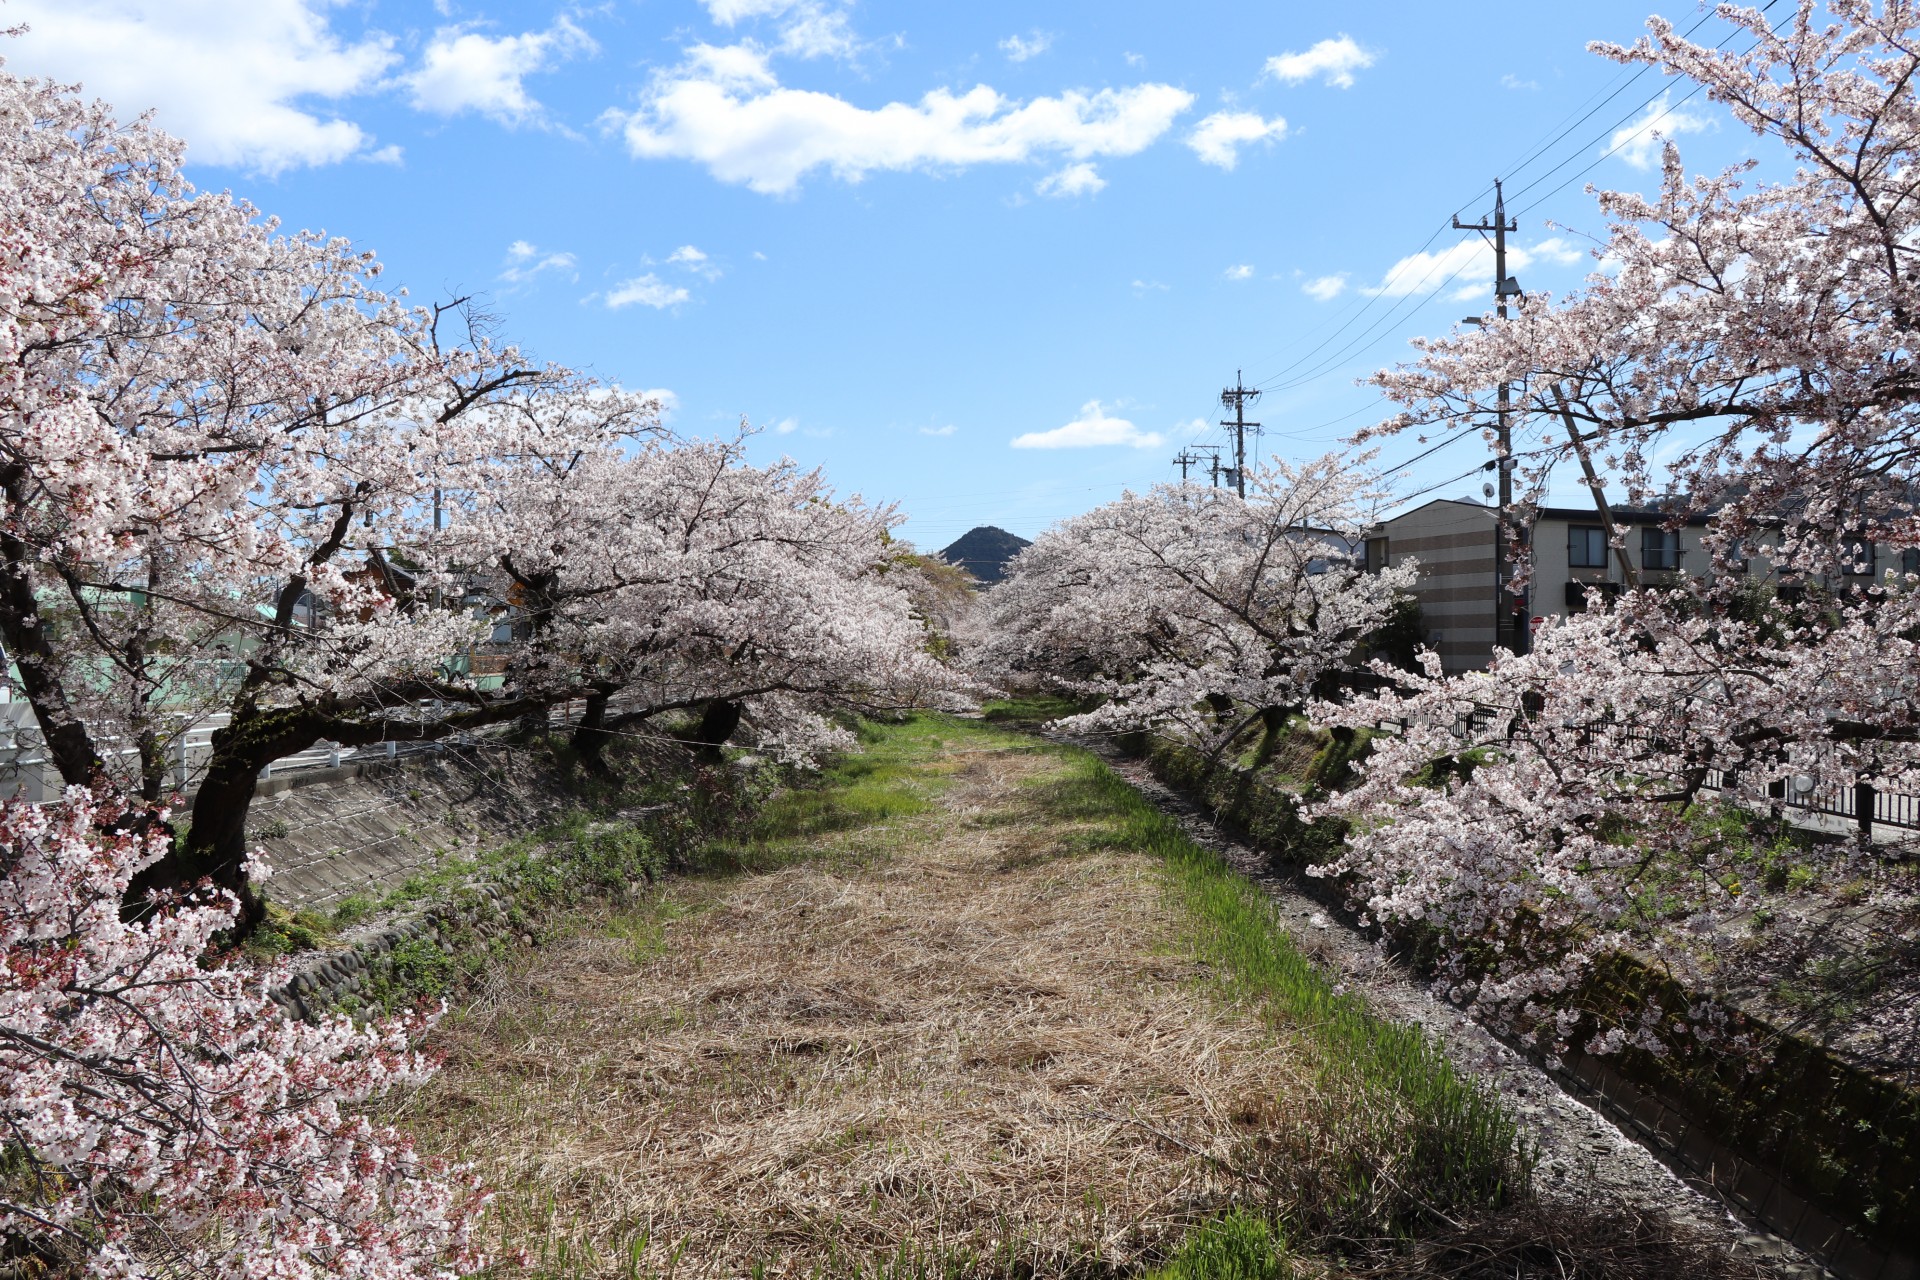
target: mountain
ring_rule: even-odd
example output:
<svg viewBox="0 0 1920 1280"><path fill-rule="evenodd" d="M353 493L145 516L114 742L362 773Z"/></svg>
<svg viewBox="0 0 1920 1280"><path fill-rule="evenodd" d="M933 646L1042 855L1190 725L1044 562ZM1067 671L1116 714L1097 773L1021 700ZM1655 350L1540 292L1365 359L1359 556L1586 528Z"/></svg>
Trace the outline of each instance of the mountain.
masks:
<svg viewBox="0 0 1920 1280"><path fill-rule="evenodd" d="M1005 563L1031 542L994 526L981 526L973 528L938 553L944 560L967 571L984 584L992 584L1003 580Z"/></svg>

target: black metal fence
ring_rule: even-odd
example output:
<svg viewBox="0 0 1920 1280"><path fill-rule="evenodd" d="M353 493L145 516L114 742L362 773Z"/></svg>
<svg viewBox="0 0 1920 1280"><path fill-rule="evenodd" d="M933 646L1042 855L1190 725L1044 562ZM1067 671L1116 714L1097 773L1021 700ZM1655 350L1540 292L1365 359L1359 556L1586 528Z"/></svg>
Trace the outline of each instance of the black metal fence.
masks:
<svg viewBox="0 0 1920 1280"><path fill-rule="evenodd" d="M1773 783L1770 788L1770 799L1788 809L1842 818L1851 823L1863 840L1871 840L1873 826L1920 832L1920 794L1879 788L1868 780L1839 781L1840 770L1828 766L1832 761L1820 761L1820 772ZM1478 704L1455 720L1454 735L1464 738L1490 727L1500 713L1498 709ZM1720 770L1709 770L1704 784L1708 790L1722 791L1727 783ZM1650 731L1641 731L1632 736L1653 743L1655 739ZM1795 785L1803 777L1813 785L1804 790ZM1403 731L1408 723L1401 719L1395 725Z"/></svg>

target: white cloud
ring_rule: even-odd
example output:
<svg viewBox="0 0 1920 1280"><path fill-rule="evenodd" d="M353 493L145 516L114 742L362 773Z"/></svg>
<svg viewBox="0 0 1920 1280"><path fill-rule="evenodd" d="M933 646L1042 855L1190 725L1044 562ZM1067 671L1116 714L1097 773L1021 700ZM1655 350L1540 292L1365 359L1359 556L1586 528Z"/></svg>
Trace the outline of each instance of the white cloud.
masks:
<svg viewBox="0 0 1920 1280"><path fill-rule="evenodd" d="M1288 52L1268 58L1262 73L1290 84L1297 84L1318 76L1329 86L1345 89L1354 85L1353 72L1373 66L1376 55L1360 46L1350 37L1343 33L1334 38L1320 41L1304 52Z"/></svg>
<svg viewBox="0 0 1920 1280"><path fill-rule="evenodd" d="M729 28L744 22L766 18L777 19L780 38L777 47L780 52L804 58L826 57L851 58L863 49L862 43L852 28L844 8L831 6L821 0L702 0L714 21Z"/></svg>
<svg viewBox="0 0 1920 1280"><path fill-rule="evenodd" d="M1253 278L1255 271L1251 264L1237 264L1229 267L1225 270L1224 275L1227 280L1237 282L1246 281Z"/></svg>
<svg viewBox="0 0 1920 1280"><path fill-rule="evenodd" d="M421 66L403 78L410 91L411 106L443 117L474 111L504 123L516 124L538 119L543 109L527 92L523 81L530 75L550 70L568 58L597 52L598 46L575 22L562 15L549 30L512 36L488 36L465 26L444 27L436 31L425 52Z"/></svg>
<svg viewBox="0 0 1920 1280"><path fill-rule="evenodd" d="M1043 196L1058 198L1097 194L1109 184L1098 174L1096 166L1090 162L1082 162L1067 166L1040 179L1035 185L1036 193Z"/></svg>
<svg viewBox="0 0 1920 1280"><path fill-rule="evenodd" d="M689 300L691 296L686 288L669 284L650 273L620 283L605 295L605 305L610 309L618 309L635 304L656 309L664 309L676 306Z"/></svg>
<svg viewBox="0 0 1920 1280"><path fill-rule="evenodd" d="M124 119L153 108L162 127L186 141L196 164L243 167L271 174L297 167L330 164L370 151L372 139L358 124L334 114L336 103L379 87L398 59L390 38L377 33L345 38L330 27L329 0L145 0L9 0L0 20L30 27L28 34L7 42L8 70L83 84L86 94L112 102Z"/></svg>
<svg viewBox="0 0 1920 1280"><path fill-rule="evenodd" d="M1536 91L1541 87L1537 81L1529 79L1523 79L1512 73L1502 75L1500 82L1502 86L1510 90L1519 90Z"/></svg>
<svg viewBox="0 0 1920 1280"><path fill-rule="evenodd" d="M952 437L958 429L955 425L949 424L938 427L922 427L918 429L920 434L932 437Z"/></svg>
<svg viewBox="0 0 1920 1280"><path fill-rule="evenodd" d="M689 244L681 246L672 252L666 260L669 264L678 266L711 281L719 279L724 273L722 268L712 262L709 255L695 246Z"/></svg>
<svg viewBox="0 0 1920 1280"><path fill-rule="evenodd" d="M1529 247L1518 248L1519 258L1515 258L1515 250L1511 247L1509 251L1510 268L1541 262L1549 262L1559 265L1571 265L1587 257L1587 251L1558 237L1553 237Z"/></svg>
<svg viewBox="0 0 1920 1280"><path fill-rule="evenodd" d="M1217 112L1200 121L1185 142L1204 162L1230 171L1237 166L1239 147L1259 142L1269 145L1285 137L1289 128L1285 119L1277 116L1270 121L1253 112Z"/></svg>
<svg viewBox="0 0 1920 1280"><path fill-rule="evenodd" d="M1138 448L1160 447L1165 438L1158 433L1140 431L1131 421L1109 415L1097 399L1086 403L1074 421L1049 431L1022 434L1011 442L1012 447L1026 449L1056 449L1122 445Z"/></svg>
<svg viewBox="0 0 1920 1280"><path fill-rule="evenodd" d="M548 271L572 275L577 265L576 256L569 252L542 252L536 245L524 240L516 240L509 245L506 265L498 277L509 284L521 285L530 283L542 273Z"/></svg>
<svg viewBox="0 0 1920 1280"><path fill-rule="evenodd" d="M1327 302L1339 296L1347 288L1348 276L1343 272L1313 278L1303 283L1301 287L1303 292L1316 301Z"/></svg>
<svg viewBox="0 0 1920 1280"><path fill-rule="evenodd" d="M393 165L398 166L404 163L404 149L398 144L391 144L373 151L362 153L358 158L367 162Z"/></svg>
<svg viewBox="0 0 1920 1280"><path fill-rule="evenodd" d="M1000 41L998 47L1009 60L1017 63L1026 61L1047 51L1050 47L1053 38L1051 34L1035 29L1028 36L1012 35Z"/></svg>
<svg viewBox="0 0 1920 1280"><path fill-rule="evenodd" d="M1612 135L1607 151L1618 156L1637 169L1650 169L1658 163L1665 141L1687 134L1704 132L1716 126L1712 118L1669 105L1671 94L1670 89L1648 105L1639 118L1623 126Z"/></svg>
<svg viewBox="0 0 1920 1280"><path fill-rule="evenodd" d="M1135 278L1131 283L1131 287L1138 293L1153 291L1163 292L1168 291L1171 287L1162 282Z"/></svg>
<svg viewBox="0 0 1920 1280"><path fill-rule="evenodd" d="M1130 68L1141 68L1146 65L1147 59L1145 55L1130 51L1122 53L1123 59Z"/></svg>
<svg viewBox="0 0 1920 1280"><path fill-rule="evenodd" d="M1362 293L1395 297L1435 292L1457 274L1461 282L1450 296L1460 300L1490 299L1489 291L1493 281L1494 253L1492 245L1480 239L1464 240L1437 252L1420 252L1401 259L1390 268L1378 285L1363 288ZM1547 264L1565 266L1575 263L1585 256L1580 248L1556 237L1528 246L1511 243L1508 248L1508 272L1516 275L1532 266Z"/></svg>
<svg viewBox="0 0 1920 1280"><path fill-rule="evenodd" d="M779 15L795 7L800 0L701 0L715 22L731 27L744 20Z"/></svg>
<svg viewBox="0 0 1920 1280"><path fill-rule="evenodd" d="M781 27L780 51L803 58L832 57L846 59L855 56L862 47L844 12L839 10L828 11L812 5L803 5Z"/></svg>
<svg viewBox="0 0 1920 1280"><path fill-rule="evenodd" d="M670 418L679 410L678 395L672 390L664 388L652 388L640 392L642 396L656 399L660 402L662 422Z"/></svg>
<svg viewBox="0 0 1920 1280"><path fill-rule="evenodd" d="M797 420L792 418L786 418L775 423L771 428L775 434L786 435L794 433L799 427Z"/></svg>
<svg viewBox="0 0 1920 1280"><path fill-rule="evenodd" d="M982 84L962 94L936 88L914 104L894 102L869 110L830 94L781 86L762 51L750 45L697 45L680 66L658 73L635 112L609 112L602 120L622 132L631 155L645 159L685 159L704 165L715 178L769 194L788 194L810 173L821 168L850 183L877 171L956 169L983 163L1020 163L1051 156L1073 161L1136 154L1160 138L1192 103L1192 94L1168 84L1148 84L1088 93L1076 90L1019 103Z"/></svg>

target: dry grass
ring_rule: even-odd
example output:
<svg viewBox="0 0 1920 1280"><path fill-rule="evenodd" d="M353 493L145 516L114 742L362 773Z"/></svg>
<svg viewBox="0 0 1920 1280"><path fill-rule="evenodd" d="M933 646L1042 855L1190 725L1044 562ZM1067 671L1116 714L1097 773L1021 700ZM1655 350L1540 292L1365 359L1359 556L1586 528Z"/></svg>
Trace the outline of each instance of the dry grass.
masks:
<svg viewBox="0 0 1920 1280"><path fill-rule="evenodd" d="M677 880L652 902L590 920L494 987L440 1035L450 1062L436 1085L409 1105L411 1125L434 1147L479 1164L501 1195L492 1227L547 1274L838 1275L914 1255L941 1271L1103 1275L1163 1254L1192 1222L1223 1209L1237 1189L1248 1137L1309 1086L1306 1054L1256 1015L1195 996L1196 964L1176 958L1174 915L1148 856L1089 849L1082 825L1036 806L1033 785L1059 766L1054 756L972 743L948 749L906 782L934 801L925 813L814 838L821 856L762 874Z"/></svg>

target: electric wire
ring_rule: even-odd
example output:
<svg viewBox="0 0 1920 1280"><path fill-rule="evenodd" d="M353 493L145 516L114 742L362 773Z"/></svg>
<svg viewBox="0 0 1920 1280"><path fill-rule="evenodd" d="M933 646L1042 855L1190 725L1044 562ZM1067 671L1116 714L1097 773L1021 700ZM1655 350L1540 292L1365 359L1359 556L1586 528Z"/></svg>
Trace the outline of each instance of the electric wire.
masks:
<svg viewBox="0 0 1920 1280"><path fill-rule="evenodd" d="M1523 213L1532 211L1637 139L1647 129L1643 128L1628 134L1566 179L1518 212ZM1516 200L1528 193L1585 153L1585 146L1513 193ZM1661 93L1654 96L1614 123L1601 137L1606 137L1619 130L1656 99L1665 95L1671 91L1664 88ZM1696 85L1677 102L1667 107L1669 112L1693 99L1707 87L1703 82ZM1721 49L1745 29L1737 27L1713 47L1717 50ZM1769 0L1759 11L1764 14L1776 6L1780 0ZM1790 13L1771 29L1776 32L1792 18ZM1601 142L1598 136L1588 143L1588 147ZM1758 37L1747 51L1759 45Z"/></svg>
<svg viewBox="0 0 1920 1280"><path fill-rule="evenodd" d="M1366 313L1385 294L1375 293L1337 328L1296 360L1256 384L1262 390L1289 390L1322 376L1336 368L1351 354L1363 349L1366 339L1388 322L1408 298L1415 296L1444 259L1443 255L1388 314L1362 331L1358 343L1349 343L1310 372L1293 378L1284 385L1275 385L1312 358ZM1596 93L1605 93L1605 97L1570 122L1507 171L1511 174L1519 174L1576 130L1653 68L1644 63L1610 91L1603 85ZM1573 153L1515 193L1515 198L1526 193L1586 153L1589 147L1602 139L1596 138L1582 145ZM1608 128L1615 131L1668 91L1664 90L1645 99ZM1407 314L1409 319L1435 298L1465 269L1465 264ZM1586 173L1633 140L1629 137L1611 148L1579 172ZM1441 224L1409 258L1425 252L1449 226L1450 222ZM1570 183L1573 178L1559 185L1521 212L1530 212ZM1689 38L1715 15L1708 12L1683 33L1681 38ZM1462 204L1469 204L1491 189L1490 183ZM1721 48L1738 33L1738 29L1721 40L1714 48ZM1760 11L1767 12L1777 5L1778 0L1770 0ZM1682 104L1701 90L1697 87L1681 100Z"/></svg>
<svg viewBox="0 0 1920 1280"><path fill-rule="evenodd" d="M1386 293L1369 293L1364 303L1351 308L1341 323L1312 347L1279 370L1253 383L1259 391L1291 391L1327 375L1373 344L1373 337L1416 297L1422 299L1401 318L1409 320L1442 295L1472 262L1463 264L1436 287L1422 295L1422 289L1445 260L1444 252L1393 306L1351 340L1304 373L1299 370L1367 314ZM1565 140L1654 68L1644 64L1598 89L1574 109L1581 112L1507 170L1509 176L1518 175ZM1644 99L1602 132L1512 194L1516 199L1534 190L1671 91L1664 88ZM1515 217L1530 213L1632 142L1643 129L1617 142L1553 188L1516 212ZM1350 418L1385 399L1384 395L1366 406L1302 432L1272 432L1277 435L1294 439ZM1408 258L1424 254L1450 225L1452 220L1437 227ZM1708 12L1680 34L1682 39L1689 39L1716 14ZM1420 460L1461 435L1455 436L1399 465L1403 468ZM1189 448L1203 447L1219 429L1216 424L1203 433ZM1673 106L1683 106L1706 87L1698 84ZM1713 46L1721 50L1744 29L1736 28ZM1469 204L1493 188L1489 183L1462 205ZM1763 14L1775 8L1780 0L1768 0L1761 10ZM1784 17L1775 32L1789 20Z"/></svg>

